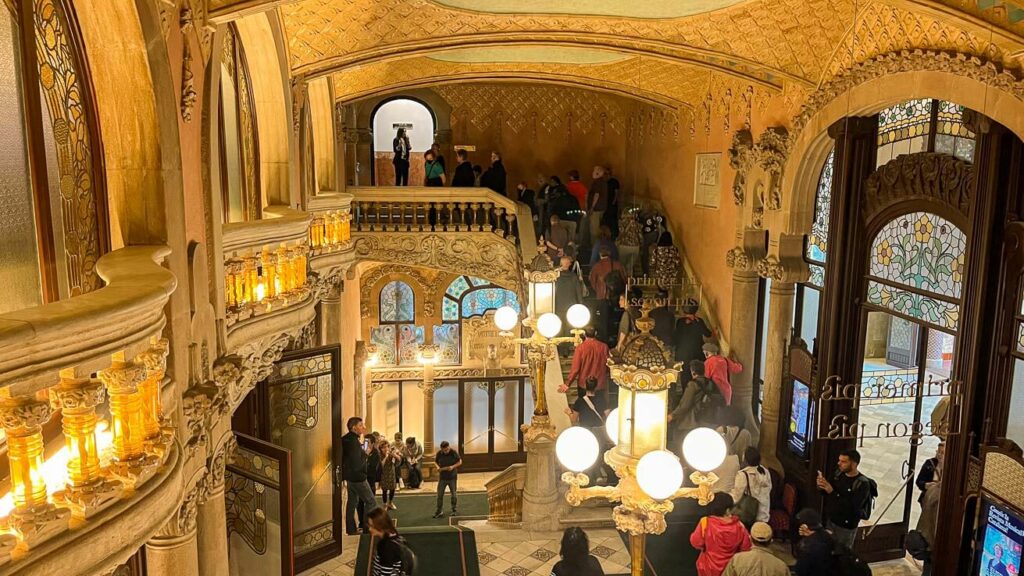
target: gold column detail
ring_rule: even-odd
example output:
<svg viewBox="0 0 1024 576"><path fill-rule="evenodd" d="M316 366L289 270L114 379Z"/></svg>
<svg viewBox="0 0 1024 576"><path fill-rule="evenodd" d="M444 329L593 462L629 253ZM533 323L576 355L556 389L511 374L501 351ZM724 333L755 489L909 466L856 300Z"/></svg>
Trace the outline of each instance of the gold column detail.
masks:
<svg viewBox="0 0 1024 576"><path fill-rule="evenodd" d="M0 400L0 422L7 436L8 454L12 492L15 509L11 515L0 520L0 531L5 532L0 538L0 550L9 551L14 555L25 551L67 528L70 511L49 504L43 472L43 443L42 426L50 419L52 412L48 402L38 397Z"/></svg>
<svg viewBox="0 0 1024 576"><path fill-rule="evenodd" d="M108 392L114 448L114 462L109 470L113 476L133 488L153 475L160 458L148 456L145 451L145 431L143 401L143 394L139 387L145 379L145 369L142 365L115 358L111 367L98 373Z"/></svg>
<svg viewBox="0 0 1024 576"><path fill-rule="evenodd" d="M68 482L65 490L54 494L54 501L69 508L76 519L86 519L117 499L121 488L120 482L109 480L101 474L96 432L99 419L95 408L105 400L105 390L101 382L87 378L76 378L71 374L62 375L59 385L50 389L50 403L53 408L61 410L63 431L68 454L67 467Z"/></svg>
<svg viewBox="0 0 1024 576"><path fill-rule="evenodd" d="M144 439L148 442L156 442L162 440L164 418L161 397L161 386L166 373L167 358L169 350L169 344L167 339L154 339L149 350L139 355L138 360L145 366L146 376L138 388L142 398L142 405Z"/></svg>
<svg viewBox="0 0 1024 576"><path fill-rule="evenodd" d="M546 419L548 415L546 395L546 368L548 360L550 359L553 351L551 345L544 343L534 343L532 342L527 344L527 355L533 377L535 405L534 412L534 417L542 417Z"/></svg>

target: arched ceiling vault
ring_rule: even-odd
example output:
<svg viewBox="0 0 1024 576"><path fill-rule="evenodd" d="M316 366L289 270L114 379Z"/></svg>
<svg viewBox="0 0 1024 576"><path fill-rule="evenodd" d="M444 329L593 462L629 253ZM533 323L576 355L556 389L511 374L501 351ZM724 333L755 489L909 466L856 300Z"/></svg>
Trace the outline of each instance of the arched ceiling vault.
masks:
<svg viewBox="0 0 1024 576"><path fill-rule="evenodd" d="M1024 0L747 0L740 2L694 0L693 6L703 3L710 11L673 19L565 14L538 14L471 12L461 8L489 6L476 0L299 0L278 6L288 43L291 73L299 78L331 75L339 100L349 101L401 88L440 82L462 82L493 79L582 83L587 88L633 95L638 99L683 109L706 107L710 85L734 94L797 94L806 92L853 65L893 51L923 49L958 52L1012 65L1024 46ZM515 49L552 50L552 62L523 61L495 56L493 63L477 57L449 62L438 58L447 52L469 50L498 52ZM571 49L604 50L624 56L599 63L559 61L554 53ZM592 11L612 6L603 0L553 3L562 6L589 6ZM505 9L514 9L517 3L504 2Z"/></svg>

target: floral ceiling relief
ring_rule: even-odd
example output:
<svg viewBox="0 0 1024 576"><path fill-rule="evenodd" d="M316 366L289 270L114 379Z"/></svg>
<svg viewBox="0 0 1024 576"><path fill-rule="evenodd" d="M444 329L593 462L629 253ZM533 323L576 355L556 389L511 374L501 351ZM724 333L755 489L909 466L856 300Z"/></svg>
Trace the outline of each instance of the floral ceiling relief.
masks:
<svg viewBox="0 0 1024 576"><path fill-rule="evenodd" d="M966 236L959 228L936 214L921 212L913 212L894 219L885 225L875 238L872 245L869 277L868 302L948 330L956 330L959 322L959 307L965 263Z"/></svg>

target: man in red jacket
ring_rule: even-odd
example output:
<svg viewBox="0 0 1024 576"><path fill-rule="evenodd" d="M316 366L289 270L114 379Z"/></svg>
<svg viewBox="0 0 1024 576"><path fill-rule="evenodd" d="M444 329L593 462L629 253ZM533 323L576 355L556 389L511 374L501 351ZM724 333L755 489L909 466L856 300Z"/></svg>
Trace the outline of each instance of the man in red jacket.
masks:
<svg viewBox="0 0 1024 576"><path fill-rule="evenodd" d="M720 354L719 347L713 343L705 343L702 348L705 358L704 364L706 376L716 383L724 398L726 405L731 405L732 393L732 389L730 379L730 374L742 372L743 367L739 362L725 357Z"/></svg>
<svg viewBox="0 0 1024 576"><path fill-rule="evenodd" d="M597 379L596 391L603 395L607 395L607 363L609 356L609 347L597 338L595 329L588 326L586 330L586 339L576 348L573 358L572 367L566 382L560 386L559 392L564 393L568 391L569 387L575 382L578 387L580 397L586 395L585 384L588 378L593 377Z"/></svg>

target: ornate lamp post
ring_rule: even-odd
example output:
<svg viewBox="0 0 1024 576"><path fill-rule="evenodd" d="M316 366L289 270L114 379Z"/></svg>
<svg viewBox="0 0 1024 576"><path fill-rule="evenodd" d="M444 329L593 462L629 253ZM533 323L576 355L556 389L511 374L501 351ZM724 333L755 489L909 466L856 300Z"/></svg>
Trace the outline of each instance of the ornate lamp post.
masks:
<svg viewBox="0 0 1024 576"><path fill-rule="evenodd" d="M639 331L628 339L620 356L609 361L612 377L619 386L619 405L608 416L606 427L615 446L604 454L604 461L613 468L620 479L619 485L612 487L588 487L590 480L584 472L592 466L599 455L599 441L588 428L575 427L565 430L556 442L557 457L569 471L561 479L571 487L565 498L574 507L589 499L602 498L621 503L612 512L617 529L629 534L632 576L643 576L646 534L661 534L667 529L665 516L673 510L673 499L692 498L705 506L715 498L712 488L719 478L712 472L724 461L726 450L724 439L713 430L701 427L689 433L683 442L684 458L693 470L689 478L695 487L681 487L684 475L683 467L676 455L666 449L667 407L667 391L678 375L677 365L671 365L669 352L661 341L649 333L655 323L648 317L651 306L645 303L636 324Z"/></svg>
<svg viewBox="0 0 1024 576"><path fill-rule="evenodd" d="M527 451L527 478L524 486L523 509L523 526L532 529L557 529L557 517L550 512L558 497L557 480L554 458L554 443L556 431L550 420L545 389L547 362L555 357L557 344L572 342L578 344L582 341L583 327L590 322L590 310L578 303L567 310L566 319L573 328L572 336L560 337L563 322L555 313L555 284L560 272L543 253L535 257L526 271L530 298L527 317L521 323L532 331L528 337L517 337L513 332L519 321L518 315L513 308L506 306L495 311L494 323L512 345L525 345L532 375L534 399L535 404L531 424L523 425L524 441Z"/></svg>

